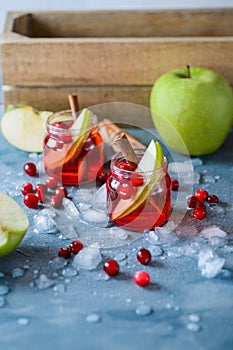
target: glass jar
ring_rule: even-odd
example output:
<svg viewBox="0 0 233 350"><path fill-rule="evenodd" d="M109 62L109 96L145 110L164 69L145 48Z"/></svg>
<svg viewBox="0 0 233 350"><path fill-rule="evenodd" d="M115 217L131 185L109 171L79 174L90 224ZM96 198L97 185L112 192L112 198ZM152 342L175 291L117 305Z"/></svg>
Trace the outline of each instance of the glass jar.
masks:
<svg viewBox="0 0 233 350"><path fill-rule="evenodd" d="M95 115L92 116L92 122L90 130L84 129L80 130L71 128L74 122L74 118L70 110L55 113L48 118L47 125L47 134L44 141L43 161L45 170L48 175L54 177L61 183L65 185L77 185L89 183L95 180L98 173L102 170L103 164L103 145L101 135L99 134L97 125L98 121ZM80 143L75 142L80 135L85 135L84 141Z"/></svg>
<svg viewBox="0 0 233 350"><path fill-rule="evenodd" d="M167 161L164 157L164 162L162 167L154 171L150 171L144 172L136 170L137 166L136 164L125 160L120 153L112 157L110 175L106 183L107 189L107 210L111 220L118 226L128 230L139 231L150 230L162 225L168 220L171 212L171 179L167 172ZM139 159L143 156L144 150L137 150L136 152Z"/></svg>

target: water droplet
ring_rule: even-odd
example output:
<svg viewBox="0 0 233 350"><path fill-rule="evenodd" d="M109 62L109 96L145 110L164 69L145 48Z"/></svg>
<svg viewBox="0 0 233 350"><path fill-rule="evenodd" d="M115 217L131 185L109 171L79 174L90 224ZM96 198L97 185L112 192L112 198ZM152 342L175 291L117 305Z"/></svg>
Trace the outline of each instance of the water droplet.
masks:
<svg viewBox="0 0 233 350"><path fill-rule="evenodd" d="M90 313L92 314L87 315L86 320L88 323L96 323L100 322L101 318L99 314L95 313Z"/></svg>
<svg viewBox="0 0 233 350"><path fill-rule="evenodd" d="M10 290L8 286L1 284L0 285L0 296L3 296L8 294Z"/></svg>
<svg viewBox="0 0 233 350"><path fill-rule="evenodd" d="M149 305L143 304L145 305L140 305L136 310L136 314L139 316L146 316L152 313L152 309Z"/></svg>
<svg viewBox="0 0 233 350"><path fill-rule="evenodd" d="M27 318L22 317L18 319L17 322L19 325L23 326L27 326L29 323L29 319Z"/></svg>
<svg viewBox="0 0 233 350"><path fill-rule="evenodd" d="M73 277L77 275L78 274L77 270L71 267L68 267L62 270L62 275L65 277Z"/></svg>
<svg viewBox="0 0 233 350"><path fill-rule="evenodd" d="M12 268L11 274L12 278L19 278L23 276L24 274L24 270L20 268L14 268L13 270Z"/></svg>
<svg viewBox="0 0 233 350"><path fill-rule="evenodd" d="M196 322L194 323L200 322L200 316L196 314L190 314L188 317L188 319L192 322Z"/></svg>
<svg viewBox="0 0 233 350"><path fill-rule="evenodd" d="M6 303L6 301L4 297L2 295L0 298L0 308L4 307Z"/></svg>
<svg viewBox="0 0 233 350"><path fill-rule="evenodd" d="M187 330L194 332L198 332L200 330L200 326L199 324L190 322L190 324L189 322L186 326Z"/></svg>

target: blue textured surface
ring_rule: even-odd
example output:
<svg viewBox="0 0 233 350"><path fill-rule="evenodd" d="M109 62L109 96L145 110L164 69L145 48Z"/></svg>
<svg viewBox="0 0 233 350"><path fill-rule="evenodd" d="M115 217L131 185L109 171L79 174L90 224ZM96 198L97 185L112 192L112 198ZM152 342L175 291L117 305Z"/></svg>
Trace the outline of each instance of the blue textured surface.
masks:
<svg viewBox="0 0 233 350"><path fill-rule="evenodd" d="M37 234L33 231L32 216L36 214L35 210L26 209L31 221L31 226L18 250L0 260L0 271L5 274L0 279L0 285L8 285L11 291L4 297L6 304L0 310L0 348L5 350L38 349L109 349L113 350L148 349L175 349L179 350L194 349L232 349L233 343L233 260L230 239L227 246L216 248L218 254L226 259L224 270L212 280L202 277L197 265L197 255L173 257L168 254L173 245L173 240L169 243L156 242L164 251L164 255L154 257L153 262L150 266L144 267L137 262L135 255L138 248L145 247L152 249L152 244L146 235L127 246L101 251L105 257L119 256L119 252L128 256L120 262L121 272L119 276L105 281L101 266L96 270L90 271L80 270L77 276L71 277L67 282L59 269L53 277L47 263L57 256L57 250L62 244L58 234ZM228 237L232 239L233 229L233 213L232 209L233 199L233 133L231 133L222 148L214 154L202 158L204 163L196 167L197 172L220 177L217 182L201 185L211 192L217 194L226 205L227 210L217 211L202 223L197 225L198 231L204 226L217 225L228 233ZM14 190L16 185L19 193L21 184L28 180L27 175L17 174L22 172L22 165L29 160L28 154L18 151L7 143L0 134L0 152L1 168L0 177L1 189L7 192L11 189L16 200L23 206L21 195ZM67 290L57 293L51 288L40 290L32 284L37 269L39 274L44 273L53 280L55 285L65 285ZM135 271L144 269L150 273L152 282L148 287L142 288L135 285L132 278ZM200 318L198 333L186 329L189 314L197 314ZM194 238L188 238L188 225L194 221L188 216L185 223L187 234L174 243L179 246L190 245ZM136 309L145 304L153 311L144 317L137 314ZM24 276L12 279L11 270L16 267L24 269ZM94 312L100 317L99 322L95 323L87 322L86 317ZM5 177L11 185L4 186Z"/></svg>

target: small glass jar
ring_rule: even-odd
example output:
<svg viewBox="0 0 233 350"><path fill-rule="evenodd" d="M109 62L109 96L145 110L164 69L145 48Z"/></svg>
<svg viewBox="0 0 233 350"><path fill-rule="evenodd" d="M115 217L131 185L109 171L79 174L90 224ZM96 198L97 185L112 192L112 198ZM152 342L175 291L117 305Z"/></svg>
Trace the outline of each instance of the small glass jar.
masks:
<svg viewBox="0 0 233 350"><path fill-rule="evenodd" d="M77 185L89 183L95 181L98 173L102 170L104 157L103 154L103 147L102 138L98 131L98 121L95 115L92 116L92 121L91 128L84 130L72 129L71 127L75 121L70 110L55 113L48 118L47 125L47 134L44 141L43 161L45 170L48 175L54 177L61 183L65 185ZM84 142L79 143L75 142L79 136L85 134Z"/></svg>
<svg viewBox="0 0 233 350"><path fill-rule="evenodd" d="M162 225L168 220L171 212L171 179L167 172L167 161L164 157L164 162L162 167L154 171L150 171L144 172L136 170L137 164L127 161L120 153L114 156L111 162L111 172L106 184L107 188L107 210L111 220L118 226L131 231L141 231L150 230ZM135 150L139 159L143 156L144 150Z"/></svg>

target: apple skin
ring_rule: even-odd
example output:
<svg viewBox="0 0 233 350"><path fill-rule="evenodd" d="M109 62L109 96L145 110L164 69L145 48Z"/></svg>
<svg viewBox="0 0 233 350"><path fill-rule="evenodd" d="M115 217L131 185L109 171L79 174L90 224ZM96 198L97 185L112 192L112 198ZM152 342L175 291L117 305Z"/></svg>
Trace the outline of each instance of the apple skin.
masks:
<svg viewBox="0 0 233 350"><path fill-rule="evenodd" d="M155 82L150 95L150 105L153 121L160 134L169 147L181 153L189 154L192 156L198 156L213 153L221 146L230 130L233 123L233 92L231 87L228 83L222 76L211 70L203 68L191 67L190 72L191 78L187 77L187 68L176 69L163 75Z"/></svg>

